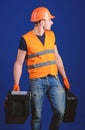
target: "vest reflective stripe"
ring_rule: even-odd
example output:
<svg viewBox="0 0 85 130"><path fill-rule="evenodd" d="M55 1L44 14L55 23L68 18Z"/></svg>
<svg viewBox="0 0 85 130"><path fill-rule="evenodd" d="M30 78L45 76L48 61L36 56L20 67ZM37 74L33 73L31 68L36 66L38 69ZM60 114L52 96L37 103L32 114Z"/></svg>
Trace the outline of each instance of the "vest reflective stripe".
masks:
<svg viewBox="0 0 85 130"><path fill-rule="evenodd" d="M28 69L32 69L40 67L49 65L56 64L56 62L54 61L47 61L49 62L44 62L39 64L31 65L27 66Z"/></svg>
<svg viewBox="0 0 85 130"><path fill-rule="evenodd" d="M54 50L50 49L51 50L47 50L41 51L37 53L29 55L25 55L27 56L24 58L28 59L32 58L46 54L50 53L54 53Z"/></svg>

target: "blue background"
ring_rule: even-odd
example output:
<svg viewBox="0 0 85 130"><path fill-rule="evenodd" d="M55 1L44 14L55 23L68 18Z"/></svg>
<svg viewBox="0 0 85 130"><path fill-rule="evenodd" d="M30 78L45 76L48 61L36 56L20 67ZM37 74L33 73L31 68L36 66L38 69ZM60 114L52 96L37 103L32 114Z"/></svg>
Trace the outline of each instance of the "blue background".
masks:
<svg viewBox="0 0 85 130"><path fill-rule="evenodd" d="M85 44L84 46L85 41L84 36L85 24L84 26L85 21L84 16L85 18L84 0L2 0L4 1L0 1L0 130L30 130L30 116L27 120L25 124L21 125L9 125L5 124L4 102L6 96L9 90L12 90L13 84L13 68L14 62L16 58L17 51L19 44L19 40L22 34L23 34L33 28L33 24L28 20L30 20L30 16L33 9L39 6L45 6L57 17L52 21L54 21L54 25L53 25L52 29L55 33L57 37L57 43L58 49L63 60L65 68L71 84L71 90L78 98L78 102L76 114L75 122L71 123L62 123L60 130L80 130L80 129L84 130L85 128L85 80L84 82L85 76L85 63L84 52ZM43 122L42 129L44 130L48 130L49 122L50 122L51 114L52 114L50 108L47 98L46 98L45 102L45 106L43 111L43 115L42 122ZM22 76L20 82L21 90L28 90L28 76L26 70L25 64L24 63Z"/></svg>

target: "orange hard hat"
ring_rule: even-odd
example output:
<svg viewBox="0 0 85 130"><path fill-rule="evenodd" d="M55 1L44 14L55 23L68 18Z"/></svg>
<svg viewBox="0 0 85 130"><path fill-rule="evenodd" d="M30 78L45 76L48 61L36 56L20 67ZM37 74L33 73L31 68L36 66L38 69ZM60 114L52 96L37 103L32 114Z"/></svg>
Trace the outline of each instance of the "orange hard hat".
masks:
<svg viewBox="0 0 85 130"><path fill-rule="evenodd" d="M52 15L51 14L47 8L45 7L39 7L35 9L34 9L31 15L31 17L30 21L33 22L37 22L43 19L50 19L48 18L52 19L56 17Z"/></svg>

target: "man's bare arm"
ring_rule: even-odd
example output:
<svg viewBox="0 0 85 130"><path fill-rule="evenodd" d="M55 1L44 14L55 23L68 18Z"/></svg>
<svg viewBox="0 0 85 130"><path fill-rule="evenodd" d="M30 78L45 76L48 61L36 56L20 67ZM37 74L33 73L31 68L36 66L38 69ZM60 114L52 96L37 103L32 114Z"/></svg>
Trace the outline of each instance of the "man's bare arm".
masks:
<svg viewBox="0 0 85 130"><path fill-rule="evenodd" d="M18 51L16 60L14 64L14 74L13 72L14 76L14 84L18 84L19 86L19 83L22 72L23 63L26 55L26 51L24 51L19 49Z"/></svg>

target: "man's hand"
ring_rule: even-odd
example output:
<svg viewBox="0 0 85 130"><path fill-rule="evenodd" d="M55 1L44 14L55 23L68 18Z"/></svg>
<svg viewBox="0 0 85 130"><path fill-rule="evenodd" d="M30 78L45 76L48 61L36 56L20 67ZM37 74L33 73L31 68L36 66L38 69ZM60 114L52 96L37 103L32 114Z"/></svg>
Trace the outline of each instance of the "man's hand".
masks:
<svg viewBox="0 0 85 130"><path fill-rule="evenodd" d="M66 89L70 89L70 84L67 77L64 77L63 80L64 86L65 84Z"/></svg>
<svg viewBox="0 0 85 130"><path fill-rule="evenodd" d="M14 91L20 91L20 89L19 85L15 84L14 83L13 90Z"/></svg>

